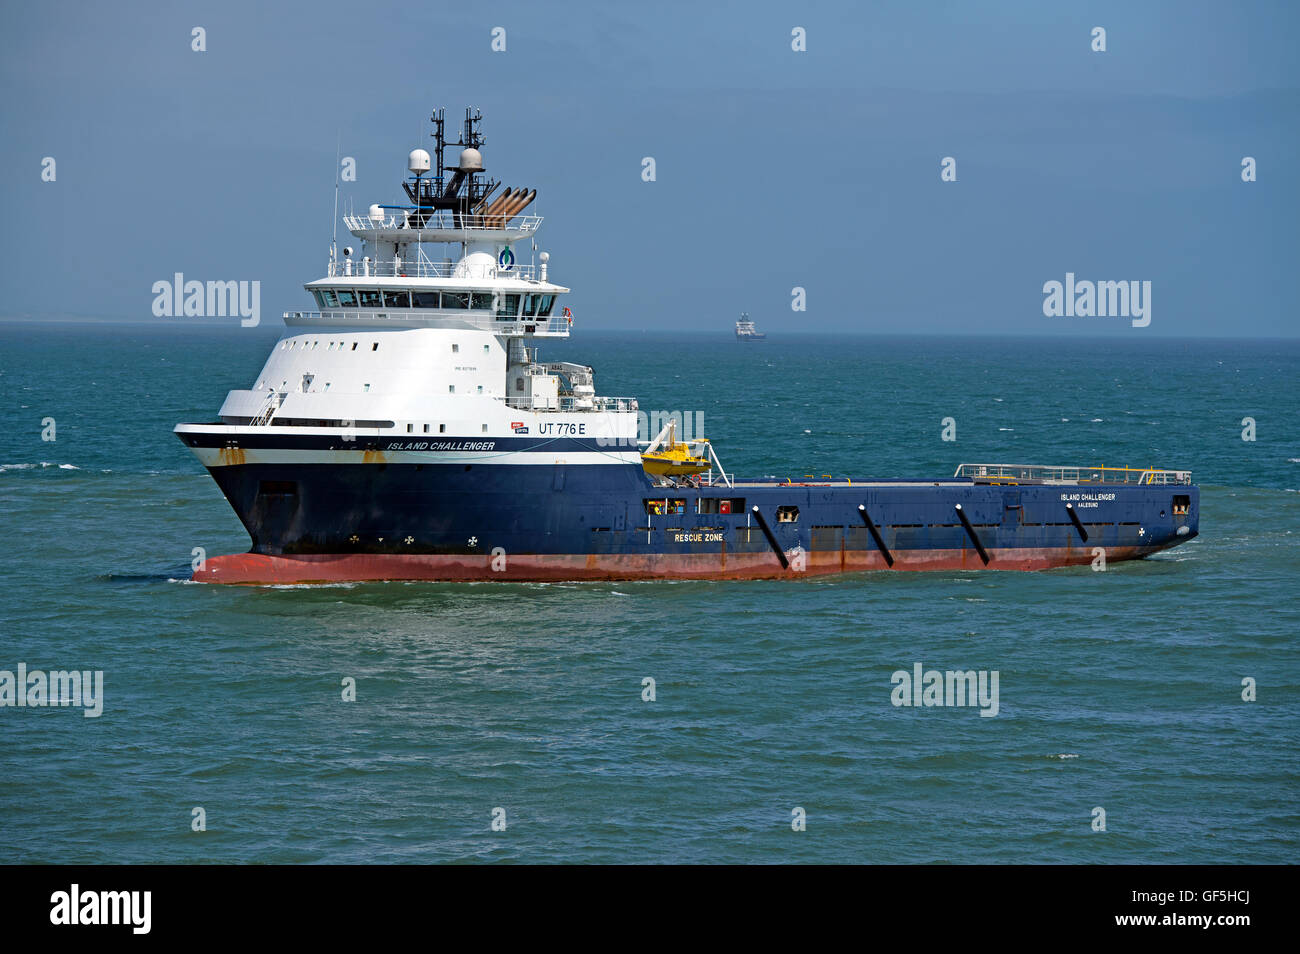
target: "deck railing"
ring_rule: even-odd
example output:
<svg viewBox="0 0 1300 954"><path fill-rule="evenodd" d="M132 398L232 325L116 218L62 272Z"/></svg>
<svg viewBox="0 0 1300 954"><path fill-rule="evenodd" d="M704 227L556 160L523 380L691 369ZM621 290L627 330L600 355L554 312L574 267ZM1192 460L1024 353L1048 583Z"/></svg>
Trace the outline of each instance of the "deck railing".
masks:
<svg viewBox="0 0 1300 954"><path fill-rule="evenodd" d="M1056 465L984 464L963 463L957 468L954 477L1003 482L1032 482L1073 484L1080 483L1133 483L1145 485L1190 485L1192 472L1151 468L1060 466Z"/></svg>
<svg viewBox="0 0 1300 954"><path fill-rule="evenodd" d="M367 215L344 215L343 220L346 227L353 232L372 230L408 229L413 232L482 231L507 231L528 233L536 231L543 219L538 215L514 215L506 219L498 215L457 215L445 212L428 214L424 225L417 228L417 219L414 209L384 209L382 217L375 219Z"/></svg>
<svg viewBox="0 0 1300 954"><path fill-rule="evenodd" d="M339 322L349 324L358 320L474 329L509 336L531 335L548 336L568 336L570 328L567 319L562 316L499 319L490 311L411 309L397 309L381 311L344 309L317 311L296 311L282 313L286 324L319 323Z"/></svg>
<svg viewBox="0 0 1300 954"><path fill-rule="evenodd" d="M496 264L473 265L462 262L394 259L367 259L358 260L348 259L327 262L328 277L370 278L375 277L426 278L448 279L452 278L481 279L517 279L530 281L539 280L540 268L532 265L514 264L508 267Z"/></svg>
<svg viewBox="0 0 1300 954"><path fill-rule="evenodd" d="M582 401L572 396L562 395L556 399L556 406L550 407L535 406L531 397L506 396L505 401L508 407L524 410L573 412L595 412L602 411L633 412L638 410L638 402L636 398L598 396Z"/></svg>

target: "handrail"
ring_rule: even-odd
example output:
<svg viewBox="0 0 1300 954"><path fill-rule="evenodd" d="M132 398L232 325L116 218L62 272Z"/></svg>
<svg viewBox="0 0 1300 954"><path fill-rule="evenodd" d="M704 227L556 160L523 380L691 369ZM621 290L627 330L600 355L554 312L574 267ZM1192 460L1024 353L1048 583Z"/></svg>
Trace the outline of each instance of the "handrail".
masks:
<svg viewBox="0 0 1300 954"><path fill-rule="evenodd" d="M359 260L347 259L327 262L327 278L347 277L357 279L378 277L427 278L451 279L460 278L479 280L484 279L519 279L525 281L538 281L541 272L540 267L529 264L514 264L508 267L497 264L476 265L463 262L434 262L426 260L376 259L372 258Z"/></svg>
<svg viewBox="0 0 1300 954"><path fill-rule="evenodd" d="M349 309L338 309L322 311L300 311L284 312L282 316L286 323L319 322L365 320L415 323L420 324L434 322L456 322L458 327L467 327L500 335L517 336L524 335L569 336L569 324L564 316L498 319L492 312L484 310L395 309L380 311Z"/></svg>
<svg viewBox="0 0 1300 954"><path fill-rule="evenodd" d="M416 233L424 231L433 232L460 231L500 231L535 232L544 218L538 215L515 215L504 221L501 215L458 215L442 212L429 214L424 224L417 228L415 210L387 210L383 217L376 221L368 215L343 215L343 222L351 232L401 229Z"/></svg>
<svg viewBox="0 0 1300 954"><path fill-rule="evenodd" d="M265 426L269 423L282 404L288 392L278 392L272 389L256 415L250 419L250 424L257 426Z"/></svg>
<svg viewBox="0 0 1300 954"><path fill-rule="evenodd" d="M953 477L1008 481L1036 481L1046 483L1133 483L1147 485L1191 485L1191 471L1149 468L1109 467L1087 467L1063 465L1034 465L1018 464L962 463L956 470Z"/></svg>
<svg viewBox="0 0 1300 954"><path fill-rule="evenodd" d="M638 400L633 397L614 397L598 396L582 399L562 395L557 398L557 406L551 407L535 406L531 397L508 396L503 399L508 407L523 410L570 412L599 412L603 411L634 412L638 410Z"/></svg>

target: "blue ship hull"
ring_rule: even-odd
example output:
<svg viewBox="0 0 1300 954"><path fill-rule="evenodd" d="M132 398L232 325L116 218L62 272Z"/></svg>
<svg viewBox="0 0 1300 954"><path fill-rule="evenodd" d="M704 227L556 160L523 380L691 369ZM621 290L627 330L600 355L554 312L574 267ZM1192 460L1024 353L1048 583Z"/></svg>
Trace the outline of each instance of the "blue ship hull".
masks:
<svg viewBox="0 0 1300 954"><path fill-rule="evenodd" d="M192 447L210 443L211 473L253 540L250 554L210 559L195 579L247 583L372 579L515 579L762 578L879 569L1034 569L1136 558L1192 539L1198 533L1199 493L1193 485L993 483L960 478L934 480L736 481L734 486L657 487L639 466L627 463L566 465L550 462L564 443L593 452L586 442L493 441L512 462L544 442L549 459L536 463L414 463L402 440L372 441L365 450L344 449L336 439L267 434L231 446L217 437L183 436ZM449 449L484 446L471 440L449 439L438 444Z"/></svg>

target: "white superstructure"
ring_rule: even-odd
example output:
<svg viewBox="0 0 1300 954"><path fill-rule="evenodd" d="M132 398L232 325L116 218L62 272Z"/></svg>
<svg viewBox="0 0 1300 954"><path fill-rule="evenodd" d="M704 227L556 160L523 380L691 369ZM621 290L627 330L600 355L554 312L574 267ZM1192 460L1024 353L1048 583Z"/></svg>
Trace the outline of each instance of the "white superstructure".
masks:
<svg viewBox="0 0 1300 954"><path fill-rule="evenodd" d="M424 149L409 155L408 206L371 206L365 216L345 215L342 220L361 248L331 249L325 276L304 286L314 299L314 310L285 312L286 330L249 389L231 391L220 409L221 424L178 426L180 435L230 433L233 446L245 434L338 434L344 439L410 437L414 443L440 435L466 438L578 434L620 448L613 456L636 462L637 415L635 399L597 397L591 367L538 360L536 339L568 337L573 318L560 300L570 289L549 280L549 254L531 254L529 263L519 261L519 250L534 243L541 216L521 214L536 198L536 190L508 189L495 196L498 183L484 179L478 113L468 113L461 142L446 143L440 110L435 114L437 167ZM463 146L456 167L443 167L445 145Z"/></svg>

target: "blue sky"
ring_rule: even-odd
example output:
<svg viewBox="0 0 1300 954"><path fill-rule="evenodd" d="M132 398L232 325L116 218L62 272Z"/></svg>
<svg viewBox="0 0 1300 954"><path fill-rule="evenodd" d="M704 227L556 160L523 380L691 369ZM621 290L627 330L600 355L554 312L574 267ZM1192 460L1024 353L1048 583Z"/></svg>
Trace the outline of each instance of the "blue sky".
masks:
<svg viewBox="0 0 1300 954"><path fill-rule="evenodd" d="M431 108L483 108L487 171L506 185L535 187L554 279L575 289L568 302L587 328L724 329L744 310L769 331L1280 336L1298 333L1293 280L1300 254L1299 5L1291 3L1166 3L918 2L873 3L437 4L61 3L10 5L0 31L0 165L11 222L0 241L5 316L63 314L149 320L153 283L180 271L197 280L260 280L265 314L308 306L302 283L323 276L331 230L336 147L356 159L359 179L342 190L357 208L399 201L407 151L426 142ZM1081 279L1151 281L1152 324L1137 330L1124 319L1044 317L1042 285L1070 272ZM1241 157L1256 157L1259 181L1241 182ZM940 181L942 157L957 159L957 182ZM807 312L791 311L791 288L806 288ZM1107 52L1090 50L1094 26L1106 28ZM655 157L657 181L641 181L642 157ZM191 51L192 27L205 28L207 52ZM41 181L43 157L56 158L57 181ZM806 29L807 52L791 50L792 28ZM506 52L491 51L492 29L506 29Z"/></svg>

